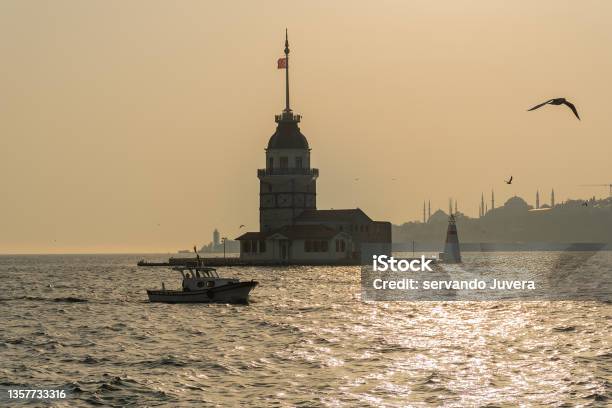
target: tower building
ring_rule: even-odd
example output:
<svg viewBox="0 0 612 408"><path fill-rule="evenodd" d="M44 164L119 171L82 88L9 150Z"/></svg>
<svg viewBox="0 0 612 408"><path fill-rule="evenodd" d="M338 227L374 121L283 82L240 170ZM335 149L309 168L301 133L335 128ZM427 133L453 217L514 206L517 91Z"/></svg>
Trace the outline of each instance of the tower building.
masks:
<svg viewBox="0 0 612 408"><path fill-rule="evenodd" d="M552 209L555 205L555 196L554 189L552 189L551 192L551 207Z"/></svg>
<svg viewBox="0 0 612 408"><path fill-rule="evenodd" d="M269 139L265 153L265 168L256 170L260 186L259 197L259 214L260 228L258 232L247 232L237 238L241 243L240 258L245 261L260 262L264 264L277 263L310 264L338 264L359 262L363 245L368 244L368 249L380 254L391 253L391 223L381 221L374 221L360 209L328 210L318 210L316 202L316 183L320 170L311 167L311 151L308 141L299 128L301 117L291 110L289 95L289 41L286 33L284 56L277 61L277 68L285 70L285 107L281 114L275 116L276 130Z"/></svg>
<svg viewBox="0 0 612 408"><path fill-rule="evenodd" d="M537 190L536 193L536 209L539 209L540 207L540 201L539 194L539 190Z"/></svg>
<svg viewBox="0 0 612 408"><path fill-rule="evenodd" d="M213 248L220 246L220 234L218 230L216 228L213 232L213 241L212 239L213 244Z"/></svg>

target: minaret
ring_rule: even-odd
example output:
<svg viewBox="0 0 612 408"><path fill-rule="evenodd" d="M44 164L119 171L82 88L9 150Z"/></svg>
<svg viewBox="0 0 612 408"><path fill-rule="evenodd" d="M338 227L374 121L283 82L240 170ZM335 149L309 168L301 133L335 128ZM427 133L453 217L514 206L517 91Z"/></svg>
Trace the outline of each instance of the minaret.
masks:
<svg viewBox="0 0 612 408"><path fill-rule="evenodd" d="M310 168L310 149L307 139L301 132L298 124L301 120L301 116L293 114L289 100L289 48L287 31L284 51L285 57L278 60L278 69L286 69L286 99L285 108L280 115L274 115L277 126L275 133L270 137L266 151L266 167L257 171L260 182L260 231L270 231L288 225L292 225L295 218L306 209L316 209L316 180L319 173L318 169Z"/></svg>
<svg viewBox="0 0 612 408"><path fill-rule="evenodd" d="M552 189L551 194L551 207L552 209L555 205L555 196L554 189Z"/></svg>
<svg viewBox="0 0 612 408"><path fill-rule="evenodd" d="M481 203L480 207L481 211L481 217L485 215L485 208L484 197L484 193L481 193Z"/></svg>
<svg viewBox="0 0 612 408"><path fill-rule="evenodd" d="M425 200L423 203L423 223L426 223L426 209Z"/></svg>
<svg viewBox="0 0 612 408"><path fill-rule="evenodd" d="M428 202L428 214L427 221L429 221L431 217L431 203L429 199Z"/></svg>
<svg viewBox="0 0 612 408"><path fill-rule="evenodd" d="M452 198L449 198L449 215L452 215L453 214L452 209Z"/></svg>
<svg viewBox="0 0 612 408"><path fill-rule="evenodd" d="M494 191L492 188L491 195L491 210L495 208L495 206Z"/></svg>
<svg viewBox="0 0 612 408"><path fill-rule="evenodd" d="M539 190L537 190L536 193L536 209L539 209L540 207L540 201L539 194Z"/></svg>
<svg viewBox="0 0 612 408"><path fill-rule="evenodd" d="M455 198L455 212L453 213L457 214L458 212L458 208L457 201Z"/></svg>

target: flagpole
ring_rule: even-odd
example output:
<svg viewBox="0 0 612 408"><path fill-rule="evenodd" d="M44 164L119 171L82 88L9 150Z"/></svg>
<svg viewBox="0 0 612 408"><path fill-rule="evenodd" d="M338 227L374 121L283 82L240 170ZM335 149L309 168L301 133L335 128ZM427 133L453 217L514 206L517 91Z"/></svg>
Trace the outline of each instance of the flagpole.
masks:
<svg viewBox="0 0 612 408"><path fill-rule="evenodd" d="M286 74L286 106L285 110L287 113L290 112L289 93L289 48L288 37L287 28L286 30L286 36L285 47L284 51L286 60L286 68L285 66Z"/></svg>

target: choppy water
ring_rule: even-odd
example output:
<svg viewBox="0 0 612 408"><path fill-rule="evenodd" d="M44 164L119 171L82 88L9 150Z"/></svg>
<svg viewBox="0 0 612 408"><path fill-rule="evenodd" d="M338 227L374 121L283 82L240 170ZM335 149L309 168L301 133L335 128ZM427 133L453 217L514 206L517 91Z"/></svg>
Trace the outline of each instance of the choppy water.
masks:
<svg viewBox="0 0 612 408"><path fill-rule="evenodd" d="M609 302L583 301L532 302L360 302L360 268L354 267L219 268L219 274L260 281L247 306L149 304L144 289L179 283L175 272L134 267L139 256L40 256L0 257L0 275L3 285L0 306L0 387L66 387L72 391L68 401L53 403L58 406L285 406L518 406L605 406L611 404L612 360L612 306ZM466 263L478 262L477 255L463 254ZM488 255L486 262L496 264L496 255ZM538 254L513 254L527 258Z"/></svg>

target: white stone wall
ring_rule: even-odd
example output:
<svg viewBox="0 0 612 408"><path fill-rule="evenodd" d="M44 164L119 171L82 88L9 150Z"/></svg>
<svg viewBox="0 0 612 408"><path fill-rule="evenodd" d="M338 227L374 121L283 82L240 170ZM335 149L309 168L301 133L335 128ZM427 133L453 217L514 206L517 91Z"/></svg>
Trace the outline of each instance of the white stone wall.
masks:
<svg viewBox="0 0 612 408"><path fill-rule="evenodd" d="M272 240L266 240L266 252L259 252L259 240L258 243L258 252L243 252L243 246L241 241L240 256L241 259L250 260L275 260L277 255L280 260L280 253L277 248L273 248L273 244L276 243Z"/></svg>
<svg viewBox="0 0 612 408"><path fill-rule="evenodd" d="M298 212L291 208L283 209L277 209L262 209L260 212L260 231L268 231L288 225L291 225L295 212L297 216Z"/></svg>
<svg viewBox="0 0 612 408"><path fill-rule="evenodd" d="M338 238L345 240L345 252L336 252L335 238L328 241L328 252L305 252L305 240L299 240L291 241L288 247L288 256L285 261L315 261L338 260L347 259L351 256L352 242L346 238ZM246 253L242 251L242 244L240 258L246 260L273 261L279 261L283 260L281 256L281 249L280 247L282 240L266 240L266 252L250 252Z"/></svg>

